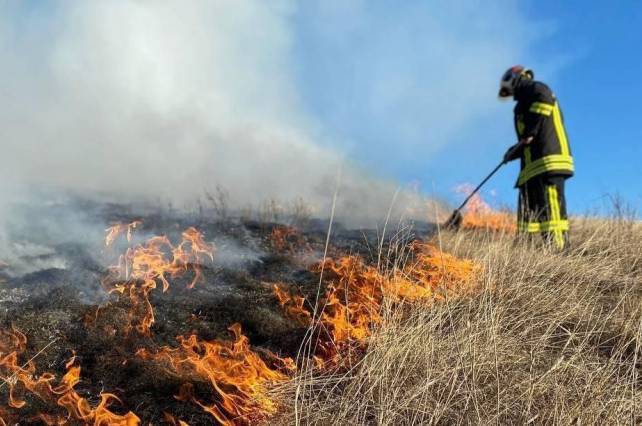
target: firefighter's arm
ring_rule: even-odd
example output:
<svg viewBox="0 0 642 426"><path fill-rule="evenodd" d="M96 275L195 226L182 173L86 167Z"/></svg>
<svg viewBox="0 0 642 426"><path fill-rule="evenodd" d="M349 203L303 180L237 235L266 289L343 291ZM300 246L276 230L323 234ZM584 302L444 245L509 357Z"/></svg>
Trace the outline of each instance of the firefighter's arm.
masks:
<svg viewBox="0 0 642 426"><path fill-rule="evenodd" d="M553 112L555 102L553 94L545 86L537 85L533 94L532 99L528 106L524 115L524 131L522 134L522 141L526 144L530 143L536 136L539 132L544 122Z"/></svg>
<svg viewBox="0 0 642 426"><path fill-rule="evenodd" d="M524 129L521 140L525 142L530 139L529 144L539 132L546 117L545 115L535 112L533 106L537 107L538 102L534 102L529 108L528 112L524 114Z"/></svg>

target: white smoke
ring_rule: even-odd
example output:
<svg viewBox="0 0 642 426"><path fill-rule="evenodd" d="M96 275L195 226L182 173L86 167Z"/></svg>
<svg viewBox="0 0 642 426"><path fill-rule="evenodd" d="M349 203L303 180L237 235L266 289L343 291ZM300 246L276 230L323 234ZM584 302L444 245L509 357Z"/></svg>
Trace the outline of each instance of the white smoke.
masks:
<svg viewBox="0 0 642 426"><path fill-rule="evenodd" d="M296 22L304 6L293 0L229 0L161 1L114 0L109 2L70 0L43 4L27 2L5 2L0 5L0 144L5 160L0 175L3 185L13 191L20 186L65 188L92 194L107 193L125 197L173 200L178 203L189 200L218 185L228 190L235 205L275 198L283 201L299 196L311 202L319 215L327 214L339 169L343 169L339 208L341 215L383 218L397 186L393 183L368 176L345 161L339 143L321 136L331 134L322 118L316 120L306 107L295 66ZM493 30L487 42L478 42L466 47L479 29L503 18L498 8L466 8L480 14L468 31L463 21L452 28L440 18L452 19L452 12L437 14L425 23L425 55L432 55L448 73L427 75L419 86L416 73L408 71L414 59L406 37L391 37L404 46L387 44L386 34L375 31L380 22L371 18L364 2L309 2L306 11L316 13L327 37L373 34L371 41L354 49L360 60L355 64L357 91L377 122L361 122L355 117L356 124L380 129L387 116L412 136L410 146L388 138L389 147L374 144L375 157L385 161L384 151L407 152L417 151L426 129L417 123L430 116L431 133L427 135L433 153L465 120L486 109L480 101L486 80L475 78L459 95L453 96L456 87L476 72L484 77L496 72L494 63L514 53L516 44L503 45L499 30ZM421 198L405 191L398 199L403 211L421 207ZM344 82L330 87L336 99L348 94ZM416 155L404 154L397 159L417 162ZM385 59L398 51L404 61ZM452 7L439 4L439 9L453 11ZM411 28L424 28L413 19ZM506 14L516 15L512 6ZM391 107L400 113L389 114Z"/></svg>
<svg viewBox="0 0 642 426"><path fill-rule="evenodd" d="M2 174L18 181L92 190L115 191L131 194L179 196L192 195L215 182L247 197L286 195L310 186L315 178L337 167L338 156L312 143L289 72L288 51L291 41L287 23L291 8L287 2L233 1L206 1L186 3L175 1L145 2L120 0L112 2L64 1L51 15L47 31L19 27L18 33L3 35L2 52L8 52L1 67L12 71L0 83L4 97L1 128L4 156L13 160L3 167Z"/></svg>

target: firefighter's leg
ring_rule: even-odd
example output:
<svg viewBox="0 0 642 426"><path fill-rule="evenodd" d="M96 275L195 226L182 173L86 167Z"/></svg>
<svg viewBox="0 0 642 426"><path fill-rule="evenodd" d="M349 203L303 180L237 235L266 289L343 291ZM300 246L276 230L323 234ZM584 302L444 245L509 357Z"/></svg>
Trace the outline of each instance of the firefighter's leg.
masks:
<svg viewBox="0 0 642 426"><path fill-rule="evenodd" d="M542 232L541 227L542 215L546 213L545 202L543 195L543 186L542 181L538 176L524 183L520 188L520 200L518 214L518 229L522 235L528 236L529 241L535 235Z"/></svg>
<svg viewBox="0 0 642 426"><path fill-rule="evenodd" d="M547 222L543 224L542 230L547 241L558 250L562 250L566 248L568 241L568 222L566 214L566 209L564 193L564 177L555 177L546 179L544 187L545 189L547 213Z"/></svg>
<svg viewBox="0 0 642 426"><path fill-rule="evenodd" d="M565 190L565 183L566 179L562 177L555 178L555 183L557 190L558 199L559 205L559 214L560 226L563 237L563 247L566 251L570 246L569 233L569 225L566 207Z"/></svg>
<svg viewBox="0 0 642 426"><path fill-rule="evenodd" d="M517 218L518 228L518 237L515 242L524 241L530 241L533 235L527 231L530 215L527 185L525 184L518 188L519 192L518 197Z"/></svg>
<svg viewBox="0 0 642 426"><path fill-rule="evenodd" d="M520 233L524 232L521 225L523 223L527 220L526 217L527 207L526 190L524 184L518 188L518 193L517 216L518 230Z"/></svg>

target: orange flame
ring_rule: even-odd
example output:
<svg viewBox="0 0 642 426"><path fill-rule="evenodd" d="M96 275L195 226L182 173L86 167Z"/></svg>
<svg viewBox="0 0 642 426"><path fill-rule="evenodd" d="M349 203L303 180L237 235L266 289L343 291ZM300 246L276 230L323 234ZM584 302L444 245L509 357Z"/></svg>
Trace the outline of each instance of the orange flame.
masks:
<svg viewBox="0 0 642 426"><path fill-rule="evenodd" d="M462 226L468 229L483 229L496 232L516 233L516 225L512 215L505 211L497 211L491 208L489 204L483 200L479 194L475 194L468 203L464 212ZM467 195L472 192L472 186L465 184L457 187L455 191Z"/></svg>
<svg viewBox="0 0 642 426"><path fill-rule="evenodd" d="M450 254L443 252L436 247L430 244L415 243L416 260L406 271L410 280L431 293L436 300L443 300L446 294L450 297L464 296L471 293L475 289L472 285L473 279L480 270L480 266L471 260L460 259Z"/></svg>
<svg viewBox="0 0 642 426"><path fill-rule="evenodd" d="M248 423L276 412L276 404L265 395L269 384L287 379L287 375L279 370L291 371L296 367L291 359L284 359L265 351L273 363L279 365L279 369L270 367L251 349L247 337L242 334L240 325L234 324L229 329L234 335L234 341L202 341L195 335L178 337L179 346L175 349L166 346L154 351L142 348L137 351L137 357L164 365L167 371L182 378L186 381L175 398L196 404L222 424ZM174 247L166 236L158 236L150 239L145 244L136 246L127 250L104 282L110 291L129 296L131 302L130 321L141 335L150 335L150 328L154 321L154 311L149 299L150 292L161 284L164 293L170 286L170 280L191 270L195 276L187 288L192 288L202 277L200 263L203 258L213 259L214 247L204 241L202 234L194 228L189 228L182 233L182 241ZM212 402L204 402L195 396L191 380L199 376L212 386ZM166 421L179 425L187 424L166 413Z"/></svg>
<svg viewBox="0 0 642 426"><path fill-rule="evenodd" d="M179 419L169 413L165 412L163 414L163 420L167 423L172 426L190 426L186 422Z"/></svg>
<svg viewBox="0 0 642 426"><path fill-rule="evenodd" d="M188 383L184 384L176 398L182 401L189 401L196 404L222 424L250 423L262 417L275 413L277 408L275 403L266 395L267 388L270 384L286 380L286 374L269 367L250 347L248 338L242 334L240 324L234 324L228 328L234 334L234 341L204 341L193 335L186 337L181 336L177 337L179 348L163 347L155 353L142 348L136 353L139 357L164 364L169 372L184 378L198 376L210 383L215 403L203 403L194 394L192 385ZM285 359L284 366L291 364L293 360ZM272 354L274 358L279 358Z"/></svg>
<svg viewBox="0 0 642 426"><path fill-rule="evenodd" d="M305 239L296 227L284 225L277 225L279 226L274 226L270 235L270 242L273 249L279 253L294 253L298 249L302 248L309 251L311 250Z"/></svg>
<svg viewBox="0 0 642 426"><path fill-rule="evenodd" d="M105 246L109 246L112 245L119 235L126 231L126 237L128 242L131 242L133 232L137 226L143 223L140 221L134 221L130 223L124 224L118 223L110 227L105 230L106 234L105 239Z"/></svg>
<svg viewBox="0 0 642 426"><path fill-rule="evenodd" d="M96 426L116 425L121 426L136 426L140 424L140 419L130 411L124 415L119 415L110 411L109 407L114 401L121 402L115 395L108 393L100 393L100 403L94 408L85 398L80 397L74 388L80 380L80 367L75 364L75 356L66 364L67 372L62 378L57 386L53 385L55 375L48 372L37 374L37 368L32 358L21 367L18 363L18 358L25 352L27 340L26 336L16 329L9 331L0 329L0 376L4 385L8 386L9 390L8 407L18 410L25 407L27 403L22 397L27 390L43 401L65 408L71 418ZM42 413L37 417L44 423L50 425L66 424L65 418L59 414ZM10 417L10 413L3 412L4 417ZM7 424L3 417L0 422Z"/></svg>
<svg viewBox="0 0 642 426"><path fill-rule="evenodd" d="M279 301L279 303L289 318L304 326L308 326L311 322L312 317L310 312L304 307L305 303L305 298L298 296L294 296L285 290L282 285L274 284L273 287L273 292Z"/></svg>
<svg viewBox="0 0 642 426"><path fill-rule="evenodd" d="M367 265L357 256L346 256L337 261L329 259L313 268L316 273L323 269L329 282L327 291L321 303L322 309L318 320L326 332L318 346L318 352L314 359L318 367L335 366L350 359L341 359L346 347L356 344L362 347L374 328L382 322L381 312L382 304L386 298L396 302L403 301L424 301L443 300L447 291L450 296L462 295L470 291L470 283L478 268L473 262L459 259L440 251L432 245L417 243L413 247L416 261L400 270L385 276L375 268ZM312 313L304 307L305 301L304 297L291 295L283 285L273 285L273 292L288 317L305 326L312 324Z"/></svg>
<svg viewBox="0 0 642 426"><path fill-rule="evenodd" d="M124 415L118 415L110 411L108 408L114 401L121 403L120 399L111 393L100 393L100 401L96 407L92 408L89 402L78 394L74 388L80 382L80 366L75 365L75 356L67 364L67 373L62 377L61 385L53 390L53 393L63 395L57 400L58 404L66 409L69 415L74 418L96 426L136 426L140 424L140 419L134 414L130 412Z"/></svg>
<svg viewBox="0 0 642 426"><path fill-rule="evenodd" d="M149 335L150 329L155 320L153 309L149 300L149 294L161 283L163 292L167 291L170 285L168 279L173 278L192 270L194 277L187 288L193 288L196 283L202 279L201 261L204 257L213 261L214 246L205 242L201 233L191 226L182 233L182 241L175 247L166 236L157 236L150 239L144 244L130 248L120 257L118 265L111 267L109 275L103 280L103 284L110 293L116 292L122 294L127 294L132 304L132 308L130 312L130 323L125 330L135 328L140 334Z"/></svg>

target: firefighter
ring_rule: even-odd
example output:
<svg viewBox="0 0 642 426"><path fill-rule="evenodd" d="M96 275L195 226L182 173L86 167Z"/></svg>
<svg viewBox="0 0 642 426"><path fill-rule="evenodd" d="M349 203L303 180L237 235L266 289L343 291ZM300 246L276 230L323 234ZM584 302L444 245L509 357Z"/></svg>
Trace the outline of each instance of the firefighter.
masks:
<svg viewBox="0 0 642 426"><path fill-rule="evenodd" d="M559 103L550 88L542 82L534 81L534 72L518 65L507 70L501 78L499 94L499 99L507 99L511 97L517 102L514 111L514 121L519 143L509 148L504 157L505 162L520 159L520 172L515 186L519 189L519 196L517 218L519 232L530 235L541 234L547 242L560 250L567 248L569 224L567 218L564 188L566 179L570 178L574 172L573 160Z"/></svg>

